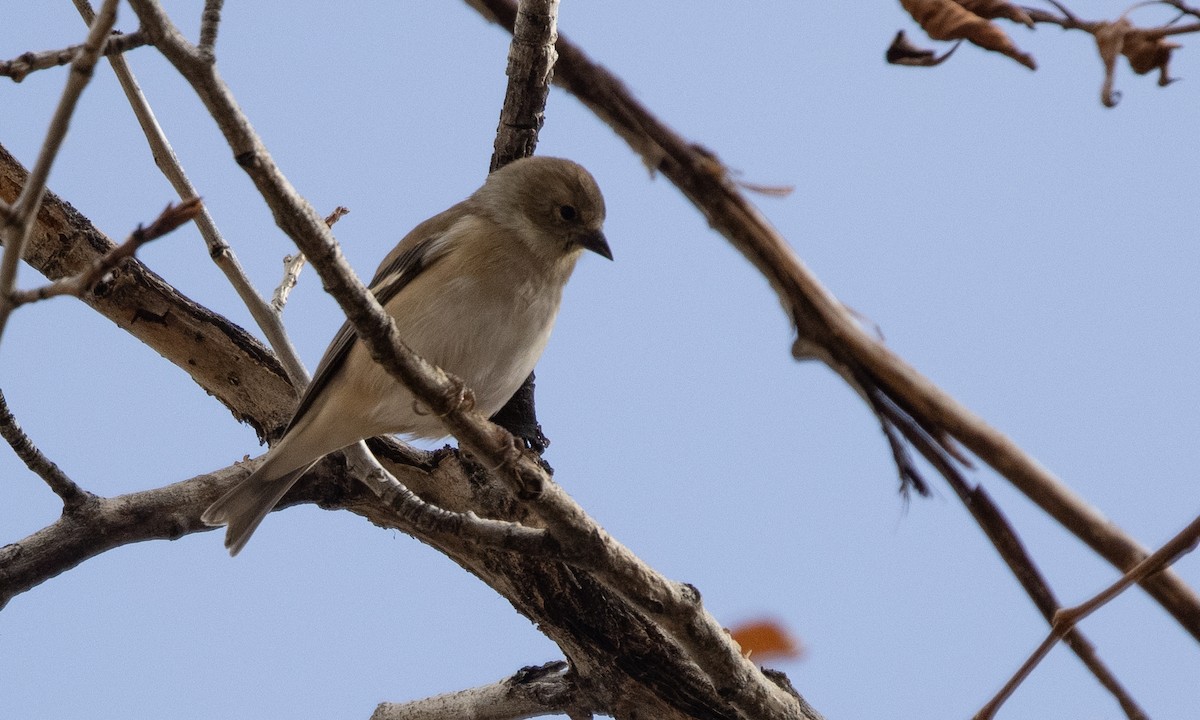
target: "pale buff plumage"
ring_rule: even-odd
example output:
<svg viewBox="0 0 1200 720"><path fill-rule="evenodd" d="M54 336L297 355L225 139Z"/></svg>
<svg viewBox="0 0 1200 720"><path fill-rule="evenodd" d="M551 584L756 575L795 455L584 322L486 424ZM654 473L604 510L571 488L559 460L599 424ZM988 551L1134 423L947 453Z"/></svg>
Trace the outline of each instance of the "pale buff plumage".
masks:
<svg viewBox="0 0 1200 720"><path fill-rule="evenodd" d="M546 345L560 305L562 290L584 248L612 258L601 229L605 213L603 198L590 173L571 161L554 158L530 158L514 162L490 175L482 187L463 202L420 224L385 258L370 286L394 320L403 340L421 356L463 380L474 392L476 410L490 416L501 408L531 372ZM287 430L256 471L210 506L201 518L210 525L228 525L225 545L237 554L266 514L311 465L325 455L369 437L393 433L433 439L447 434L437 418L421 411L409 392L372 360L347 323L327 351Z"/></svg>

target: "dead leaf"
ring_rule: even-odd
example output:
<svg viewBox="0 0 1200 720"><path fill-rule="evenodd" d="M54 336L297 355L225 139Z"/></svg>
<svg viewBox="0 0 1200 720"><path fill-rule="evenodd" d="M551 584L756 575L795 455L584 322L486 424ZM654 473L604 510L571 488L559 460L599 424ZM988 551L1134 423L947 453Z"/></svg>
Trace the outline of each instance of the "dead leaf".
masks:
<svg viewBox="0 0 1200 720"><path fill-rule="evenodd" d="M728 632L741 649L742 654L749 659L752 655L757 662L766 659L794 659L803 655L803 649L799 642L793 638L782 623L769 618L741 623L728 630Z"/></svg>
<svg viewBox="0 0 1200 720"><path fill-rule="evenodd" d="M1113 107L1120 102L1121 92L1114 90L1114 76L1117 58L1121 56L1126 57L1132 70L1140 76L1159 69L1158 86L1167 86L1177 79L1170 77L1168 67L1172 51L1182 46L1166 40L1162 28L1147 29L1137 28L1124 16L1115 21L1097 23L1092 32L1106 72L1101 94L1102 103L1107 107Z"/></svg>
<svg viewBox="0 0 1200 720"><path fill-rule="evenodd" d="M1114 107L1120 102L1121 93L1113 89L1116 60L1123 50L1124 40L1131 26L1128 20L1122 17L1114 23L1101 22L1093 33L1097 48L1105 68L1105 78L1102 86L1101 99L1103 104L1107 107Z"/></svg>
<svg viewBox="0 0 1200 720"><path fill-rule="evenodd" d="M1156 31L1135 29L1126 34L1122 51L1129 61L1131 68L1138 74L1146 74L1156 69L1160 71L1158 86L1165 86L1173 82L1178 78L1169 78L1168 66L1172 51L1181 47L1178 43L1166 42L1166 38Z"/></svg>
<svg viewBox="0 0 1200 720"><path fill-rule="evenodd" d="M900 29L885 54L885 59L890 64L923 67L932 67L940 64L950 57L961 44L961 39L941 56L937 56L935 51L918 47L909 41L904 31Z"/></svg>
<svg viewBox="0 0 1200 720"><path fill-rule="evenodd" d="M1024 25L1031 29L1035 28L1033 20L1023 8L1001 0L954 0L960 5L969 11L985 19L992 19L1001 18L1010 20Z"/></svg>
<svg viewBox="0 0 1200 720"><path fill-rule="evenodd" d="M901 4L932 38L938 40L948 40L965 39L982 48L1003 54L1019 62L1032 70L1036 70L1036 62L1032 56L1019 50L1005 33L993 23L952 0L900 0Z"/></svg>

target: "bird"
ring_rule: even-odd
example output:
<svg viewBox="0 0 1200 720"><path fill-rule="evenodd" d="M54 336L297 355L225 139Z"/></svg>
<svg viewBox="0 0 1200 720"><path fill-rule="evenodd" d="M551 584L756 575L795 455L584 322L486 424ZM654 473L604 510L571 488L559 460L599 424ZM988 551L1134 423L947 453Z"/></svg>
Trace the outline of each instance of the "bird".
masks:
<svg viewBox="0 0 1200 720"><path fill-rule="evenodd" d="M490 173L480 188L463 201L415 226L383 260L368 287L395 322L400 338L419 355L458 378L473 391L476 410L489 417L501 409L530 374L546 346L560 306L563 289L584 250L613 260L603 229L606 211L603 196L593 176L579 164L563 158L535 156L514 161ZM367 438L392 434L433 440L448 435L437 416L423 411L408 389L376 363L348 321L332 339L284 432L251 474L210 505L200 517L207 526L226 526L225 546L233 556L240 552L265 516L311 466L328 454Z"/></svg>

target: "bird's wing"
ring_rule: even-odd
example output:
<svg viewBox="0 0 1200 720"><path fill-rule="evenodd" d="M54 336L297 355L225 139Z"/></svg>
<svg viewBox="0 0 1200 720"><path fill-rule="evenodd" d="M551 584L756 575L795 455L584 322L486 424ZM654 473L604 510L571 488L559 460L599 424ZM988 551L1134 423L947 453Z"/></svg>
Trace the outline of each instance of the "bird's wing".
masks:
<svg viewBox="0 0 1200 720"><path fill-rule="evenodd" d="M463 217L463 212L458 205L425 221L412 230L383 260L370 284L370 289L380 304L385 305L416 277L445 255L447 248L446 237L453 234L454 224ZM318 365L313 378L302 397L284 435L294 428L340 368L357 337L354 327L348 320L337 332Z"/></svg>

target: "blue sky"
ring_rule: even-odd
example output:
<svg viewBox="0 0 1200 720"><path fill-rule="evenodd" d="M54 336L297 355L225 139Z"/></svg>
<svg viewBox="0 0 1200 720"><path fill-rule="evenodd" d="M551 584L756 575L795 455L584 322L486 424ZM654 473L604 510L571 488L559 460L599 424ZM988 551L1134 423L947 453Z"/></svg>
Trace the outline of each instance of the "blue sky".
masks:
<svg viewBox="0 0 1200 720"><path fill-rule="evenodd" d="M1048 28L1010 32L1040 63L1038 72L967 46L937 70L887 67L881 55L899 27L924 41L897 3L638 4L565 1L559 28L622 78L658 116L754 182L796 186L791 196L754 201L839 299L878 325L894 350L1033 454L1121 527L1149 546L1160 545L1200 511L1200 421L1197 191L1200 165L1189 136L1200 107L1194 47L1177 52L1172 72L1186 80L1165 89L1122 68L1116 80L1124 101L1113 111L1100 107L1101 67L1089 37ZM809 649L804 660L778 665L827 717L969 717L1042 638L1046 626L949 490L903 504L885 442L859 399L824 367L791 361L789 324L766 283L664 179L649 176L637 156L568 94L553 91L538 152L571 157L592 169L606 195L614 263L585 257L571 282L555 334L539 367L539 409L560 483L613 534L669 577L698 585L710 610L725 624L765 615L784 621ZM271 515L242 556L228 559L215 532L118 549L14 599L0 616L0 717L368 717L375 705L481 684L561 654L502 599L426 546L350 515L305 507ZM417 222L471 193L485 175L503 90L508 37L459 3L327 4L229 4L218 44L219 68L282 169L319 211L349 206L336 234L362 276ZM0 344L0 386L29 435L82 486L108 496L162 485L260 453L255 437L182 373L72 299L59 299L19 311ZM49 184L111 236L122 237L172 199L107 68L85 95ZM129 58L194 183L261 291L273 289L289 246L184 82L146 48ZM1083 624L1104 659L1153 718L1186 718L1200 703L1200 648L1136 589ZM1006 511L1063 601L1081 601L1114 580L1115 572L990 472L973 472ZM1116 718L1120 710L1068 651L1057 648L1011 700L1002 717ZM187 294L248 328L251 324L190 227L143 250L142 260ZM66 75L59 69L0 84L0 142L31 164ZM0 58L76 43L85 31L69 3L6 6L0 31ZM0 542L12 542L54 521L58 500L9 453L0 452ZM284 317L310 369L342 319L307 272ZM169 4L193 38L202 2ZM1193 587L1200 586L1200 560L1189 555L1176 568ZM1119 15L1120 3L1074 7L1085 18Z"/></svg>

